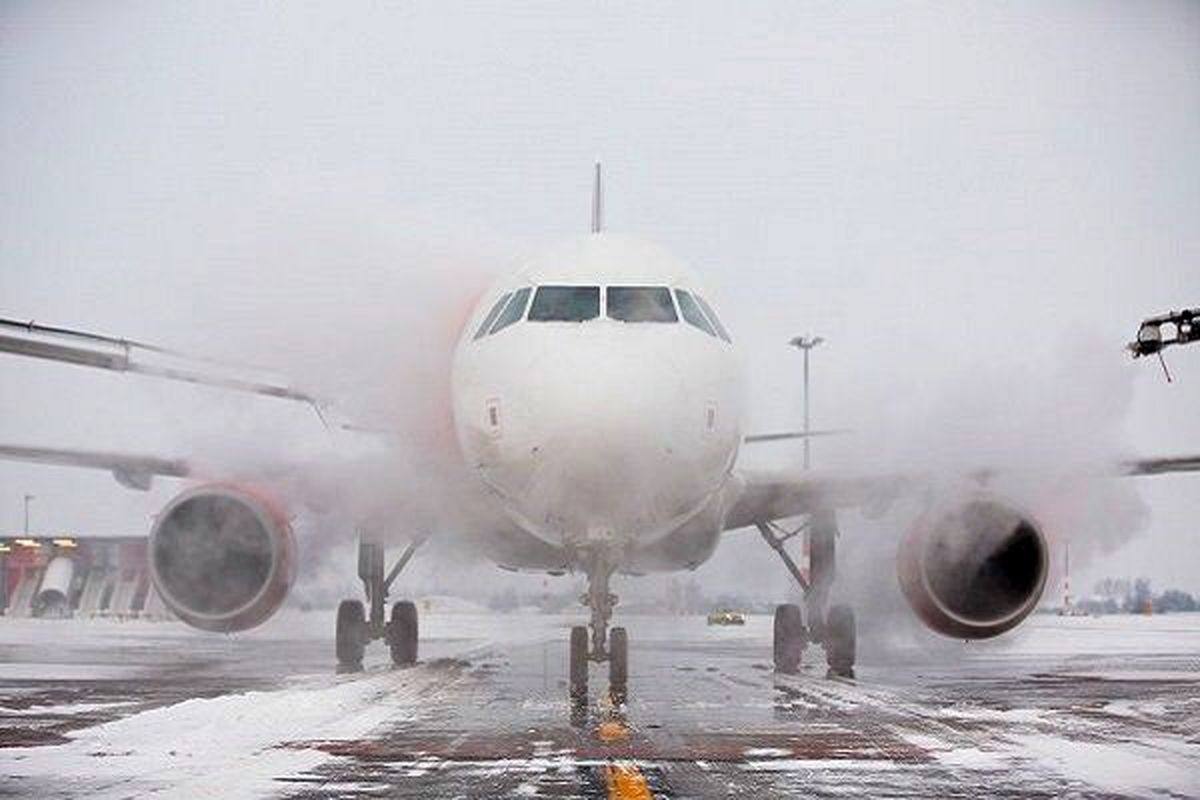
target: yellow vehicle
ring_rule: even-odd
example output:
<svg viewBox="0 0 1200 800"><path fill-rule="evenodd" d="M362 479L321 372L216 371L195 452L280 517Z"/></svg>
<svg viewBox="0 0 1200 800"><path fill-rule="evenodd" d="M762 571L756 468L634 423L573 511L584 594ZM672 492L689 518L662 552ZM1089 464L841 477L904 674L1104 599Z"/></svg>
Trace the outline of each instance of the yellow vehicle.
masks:
<svg viewBox="0 0 1200 800"><path fill-rule="evenodd" d="M707 618L708 625L745 625L745 616L742 612L728 609L717 609L709 614Z"/></svg>

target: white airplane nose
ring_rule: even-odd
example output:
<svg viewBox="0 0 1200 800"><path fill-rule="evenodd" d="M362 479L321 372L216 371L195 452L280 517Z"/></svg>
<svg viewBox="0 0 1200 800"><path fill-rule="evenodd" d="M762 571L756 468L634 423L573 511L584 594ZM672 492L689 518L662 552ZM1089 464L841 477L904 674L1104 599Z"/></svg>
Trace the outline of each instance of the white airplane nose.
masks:
<svg viewBox="0 0 1200 800"><path fill-rule="evenodd" d="M530 400L540 410L531 423L533 442L526 502L567 536L625 535L650 529L688 510L698 496L689 463L689 437L694 438L695 430L688 430L688 417L703 415L703 399L687 397L680 375L666 354L642 353L633 357L613 358L610 351L599 351L586 359L570 359L581 368L570 371L550 369L534 382L536 397Z"/></svg>

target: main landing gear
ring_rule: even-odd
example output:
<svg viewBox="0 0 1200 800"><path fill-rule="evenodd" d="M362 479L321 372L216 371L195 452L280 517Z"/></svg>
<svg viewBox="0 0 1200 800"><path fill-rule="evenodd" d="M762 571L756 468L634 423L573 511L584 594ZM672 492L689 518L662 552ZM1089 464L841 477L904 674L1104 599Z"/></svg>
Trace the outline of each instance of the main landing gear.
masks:
<svg viewBox="0 0 1200 800"><path fill-rule="evenodd" d="M597 556L590 559L587 564L588 590L581 598L581 603L591 610L589 650L589 626L576 626L571 629L569 655L569 681L571 698L577 702L587 702L589 662L608 662L610 693L615 703L624 702L627 690L628 672L628 636L624 627L615 627L609 632L608 623L618 599L610 590L610 580L615 568L606 560Z"/></svg>
<svg viewBox="0 0 1200 800"><path fill-rule="evenodd" d="M369 609L369 618L361 600L345 599L338 606L336 629L336 653L339 672L361 671L366 644L382 637L388 643L395 666L406 666L416 663L418 650L418 613L414 603L405 599L392 605L390 620L385 622L386 600L392 584L424 540L418 539L411 542L387 575L384 575L384 550L382 544L359 539L358 575L362 579Z"/></svg>
<svg viewBox="0 0 1200 800"><path fill-rule="evenodd" d="M774 620L774 661L777 672L792 673L798 671L807 643L823 645L830 676L853 677L856 658L856 624L853 610L845 604L827 605L836 573L836 540L838 532L834 511L819 511L812 514L800 529L788 533L773 523L758 523L757 527L764 539L779 555L804 592L804 611L796 604L782 604L776 608ZM806 537L810 559L809 575L805 575L783 547L788 539L801 533Z"/></svg>

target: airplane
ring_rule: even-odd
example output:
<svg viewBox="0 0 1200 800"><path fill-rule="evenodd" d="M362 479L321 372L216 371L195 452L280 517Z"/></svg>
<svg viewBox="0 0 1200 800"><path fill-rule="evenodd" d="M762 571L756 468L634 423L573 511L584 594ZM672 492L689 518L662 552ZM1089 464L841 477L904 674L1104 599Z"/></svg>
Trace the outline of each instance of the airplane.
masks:
<svg viewBox="0 0 1200 800"><path fill-rule="evenodd" d="M821 645L831 675L853 676L857 650L854 609L828 601L836 578L837 513L853 507L878 515L901 495L930 493L922 476L829 474L816 470L744 470L737 463L742 445L815 433L747 435L744 420L745 376L738 344L717 313L713 294L691 268L655 244L604 230L600 164L595 167L591 232L525 259L483 293L461 331L449 369L455 447L482 509L471 537L491 560L505 569L586 576L589 623L571 627L568 654L571 696L586 697L590 663L607 662L611 690L622 693L628 679L628 636L624 627L610 627L617 599L610 591L611 576L692 570L710 558L726 532L754 526L800 584L805 602L780 604L774 612L773 661L778 672L796 672L808 645ZM146 489L156 475L192 481L158 513L148 537L152 581L168 607L189 626L220 632L245 630L264 623L284 602L295 575L297 552L288 509L266 475L251 481L210 476L186 459L0 444L0 458L107 469L127 488ZM926 626L946 636L967 639L996 637L1020 624L1037 606L1048 578L1049 550L1042 525L1017 505L969 479L961 489L933 498L902 540L896 572L905 598ZM0 353L205 384L312 404L328 420L322 400L284 384L252 380L186 357L160 347L69 329L0 319ZM386 575L383 545L361 536L358 569L367 600L345 599L336 612L335 651L339 669L361 669L365 646L384 638L396 665L416 663L419 629L416 605L401 599L384 618L391 586L425 538L416 535ZM1121 475L1200 471L1200 456L1131 460L1115 467ZM806 539L810 568L801 570L784 546L797 533ZM778 521L804 516L802 529L786 532Z"/></svg>

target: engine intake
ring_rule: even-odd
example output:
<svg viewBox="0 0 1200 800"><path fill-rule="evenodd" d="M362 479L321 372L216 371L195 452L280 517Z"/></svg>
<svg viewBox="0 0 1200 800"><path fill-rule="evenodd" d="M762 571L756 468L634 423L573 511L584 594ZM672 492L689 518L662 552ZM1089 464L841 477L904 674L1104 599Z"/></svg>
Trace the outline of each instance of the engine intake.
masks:
<svg viewBox="0 0 1200 800"><path fill-rule="evenodd" d="M209 631L232 632L255 627L270 617L282 604L294 578L295 544L291 528L284 514L260 496L234 485L205 485L185 491L170 502L157 519L149 538L151 577L165 604L187 624Z"/></svg>
<svg viewBox="0 0 1200 800"><path fill-rule="evenodd" d="M1043 533L1031 518L1005 503L984 494L956 504L933 509L918 520L901 545L898 563L898 575L904 595L916 613L931 629L948 636L971 639L991 638L1014 628L1036 607L1044 589L1048 571L1048 547Z"/></svg>

